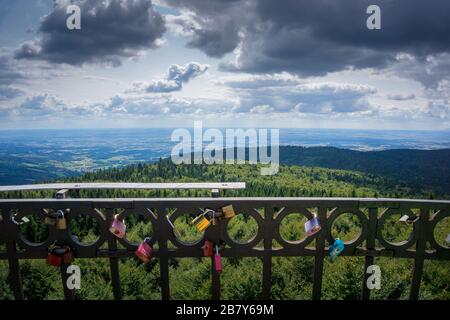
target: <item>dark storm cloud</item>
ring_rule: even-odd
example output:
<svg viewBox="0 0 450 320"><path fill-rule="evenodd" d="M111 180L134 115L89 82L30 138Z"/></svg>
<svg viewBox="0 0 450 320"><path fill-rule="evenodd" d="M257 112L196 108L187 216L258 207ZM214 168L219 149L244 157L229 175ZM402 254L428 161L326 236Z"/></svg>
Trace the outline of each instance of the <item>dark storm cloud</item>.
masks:
<svg viewBox="0 0 450 320"><path fill-rule="evenodd" d="M165 31L165 22L162 16L155 11L150 0L108 0L104 1L88 0L72 1L72 3L79 5L81 10L81 30L69 30L66 26L67 15L66 10L69 1L57 0L53 11L42 19L39 30L41 37L38 41L25 43L16 51L15 58L43 59L55 63L66 63L74 65L78 65L88 62L108 62L116 65L120 63L122 58L133 57L139 54L140 50L157 47L157 42Z"/></svg>
<svg viewBox="0 0 450 320"><path fill-rule="evenodd" d="M407 53L414 56L420 62L425 60L428 55L450 52L450 25L448 15L450 11L450 1L446 0L425 1L421 0L352 0L345 1L329 0L293 0L275 1L271 0L249 1L242 0L228 1L211 0L207 1L195 1L165 0L168 4L195 12L189 19L180 19L176 21L186 32L190 32L192 37L188 45L199 48L209 55L221 57L239 47L239 53L236 62L224 64L222 69L251 72L278 72L286 70L303 76L320 75L349 68L383 68L394 63L398 53ZM373 4L380 5L382 30L370 30L366 28L367 7Z"/></svg>

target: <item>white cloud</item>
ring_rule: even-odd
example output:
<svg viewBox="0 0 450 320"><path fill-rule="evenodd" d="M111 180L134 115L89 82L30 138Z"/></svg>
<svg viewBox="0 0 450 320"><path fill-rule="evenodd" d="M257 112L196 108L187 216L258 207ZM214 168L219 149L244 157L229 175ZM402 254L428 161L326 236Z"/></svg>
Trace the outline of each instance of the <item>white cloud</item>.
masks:
<svg viewBox="0 0 450 320"><path fill-rule="evenodd" d="M176 91L180 91L182 88L184 83L186 83L195 78L203 74L207 71L209 66L205 64L201 64L196 62L191 62L182 66L175 64L171 65L168 70L165 79L158 80L154 80L150 83L144 82L134 82L132 91L138 92L159 93L164 93Z"/></svg>

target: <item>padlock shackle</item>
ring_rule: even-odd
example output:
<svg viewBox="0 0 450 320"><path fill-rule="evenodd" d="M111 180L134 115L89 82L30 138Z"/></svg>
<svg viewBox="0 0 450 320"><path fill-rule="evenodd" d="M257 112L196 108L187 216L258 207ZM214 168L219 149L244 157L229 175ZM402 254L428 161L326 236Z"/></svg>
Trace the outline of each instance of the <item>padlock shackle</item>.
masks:
<svg viewBox="0 0 450 320"><path fill-rule="evenodd" d="M151 237L145 237L143 241L144 242L148 244L150 244L151 240Z"/></svg>

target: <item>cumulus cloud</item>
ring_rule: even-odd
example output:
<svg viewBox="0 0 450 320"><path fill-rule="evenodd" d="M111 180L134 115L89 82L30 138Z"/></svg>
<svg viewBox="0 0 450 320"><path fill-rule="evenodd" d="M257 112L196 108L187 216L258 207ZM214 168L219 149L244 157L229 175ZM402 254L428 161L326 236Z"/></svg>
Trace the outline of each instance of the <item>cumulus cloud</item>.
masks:
<svg viewBox="0 0 450 320"><path fill-rule="evenodd" d="M169 5L180 8L184 11L182 15L171 18L170 23L190 37L188 46L198 48L210 56L219 57L235 51L236 59L222 65L222 69L230 71L242 71L256 73L268 73L286 71L294 72L302 76L316 76L351 68L361 69L368 68L382 69L395 64L398 53L407 53L419 61L450 51L450 25L448 21L450 2L446 0L435 0L432 5L421 0L360 0L342 1L338 3L334 0L288 0L281 2L270 0L253 1L243 0L220 0L200 1L164 0ZM366 26L366 8L373 4L379 5L382 12L382 30L368 30ZM446 67L447 74L450 69Z"/></svg>
<svg viewBox="0 0 450 320"><path fill-rule="evenodd" d="M4 55L0 55L0 101L9 100L21 96L24 92L16 87L15 86L16 83L21 82L25 79L24 75L15 68L11 62L8 56Z"/></svg>
<svg viewBox="0 0 450 320"><path fill-rule="evenodd" d="M176 91L180 91L182 88L184 83L188 83L192 79L196 78L206 72L209 66L205 64L201 64L196 62L191 62L181 66L176 64L171 65L169 68L165 79L155 80L149 83L143 82L138 82L134 83L134 91L140 92L157 93L166 93Z"/></svg>
<svg viewBox="0 0 450 320"><path fill-rule="evenodd" d="M298 114L303 113L305 114L346 113L367 112L371 107L367 101L367 97L376 93L376 88L368 86L346 83L324 82L306 82L294 75L287 73L282 74L238 76L225 78L218 82L233 89L233 93L239 97L239 102L233 109L234 112L243 113L287 113L292 112Z"/></svg>
<svg viewBox="0 0 450 320"><path fill-rule="evenodd" d="M41 59L54 63L65 63L73 65L80 65L84 63L106 62L115 65L121 64L121 59L138 56L142 50L158 47L161 38L166 29L164 18L155 10L150 0L106 0L102 1L92 0L79 0L75 1L61 0L55 0L53 11L42 18L39 30L40 36L39 40L24 42L14 55L18 59ZM71 3L79 5L81 10L81 30L69 30L66 26L66 7Z"/></svg>
<svg viewBox="0 0 450 320"><path fill-rule="evenodd" d="M416 98L415 94L411 94L413 93L409 94L388 94L387 97L388 99L398 101L402 101L413 100Z"/></svg>

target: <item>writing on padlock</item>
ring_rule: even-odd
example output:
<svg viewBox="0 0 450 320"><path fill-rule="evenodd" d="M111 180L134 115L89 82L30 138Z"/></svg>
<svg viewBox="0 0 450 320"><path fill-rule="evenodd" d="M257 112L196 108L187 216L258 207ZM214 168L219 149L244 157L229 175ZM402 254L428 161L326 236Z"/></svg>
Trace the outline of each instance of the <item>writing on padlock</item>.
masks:
<svg viewBox="0 0 450 320"><path fill-rule="evenodd" d="M222 207L221 210L225 218L231 218L235 216L236 214L232 205L229 205Z"/></svg>
<svg viewBox="0 0 450 320"><path fill-rule="evenodd" d="M109 231L119 238L124 238L126 231L126 226L122 220L118 219L118 215L115 215L112 223L110 229L109 227Z"/></svg>
<svg viewBox="0 0 450 320"><path fill-rule="evenodd" d="M169 224L172 228L173 233L176 238L181 239L182 237L180 233L176 227L175 226L170 219L169 215L168 217L167 215L166 218Z"/></svg>
<svg viewBox="0 0 450 320"><path fill-rule="evenodd" d="M139 244L138 248L135 253L135 254L142 262L147 263L151 260L153 252L153 249L151 245L150 244L151 239L148 237L147 237Z"/></svg>
<svg viewBox="0 0 450 320"><path fill-rule="evenodd" d="M191 224L194 224L200 232L202 232L208 228L211 224L212 220L213 222L215 218L215 213L214 211L210 209L206 209L205 211L198 216L192 220Z"/></svg>
<svg viewBox="0 0 450 320"><path fill-rule="evenodd" d="M214 262L215 270L218 274L219 273L222 271L222 265L221 256L220 254L218 245L216 245L216 252L214 256Z"/></svg>
<svg viewBox="0 0 450 320"><path fill-rule="evenodd" d="M58 210L56 213L56 218L55 225L56 229L60 230L64 230L67 229L67 224L64 212L63 210Z"/></svg>
<svg viewBox="0 0 450 320"><path fill-rule="evenodd" d="M313 218L307 221L304 225L305 231L307 236L311 236L315 234L321 230L321 227L320 222L316 214L314 214Z"/></svg>
<svg viewBox="0 0 450 320"><path fill-rule="evenodd" d="M345 247L344 242L338 238L336 238L333 243L330 247L329 252L330 259L333 263L337 258L337 256L339 256L341 254Z"/></svg>
<svg viewBox="0 0 450 320"><path fill-rule="evenodd" d="M213 242L208 240L206 240L202 248L203 250L203 255L206 257L212 257L213 255Z"/></svg>
<svg viewBox="0 0 450 320"><path fill-rule="evenodd" d="M411 224L417 222L420 218L420 216L413 215L411 216L407 214L405 214L398 220L400 221L407 224Z"/></svg>

